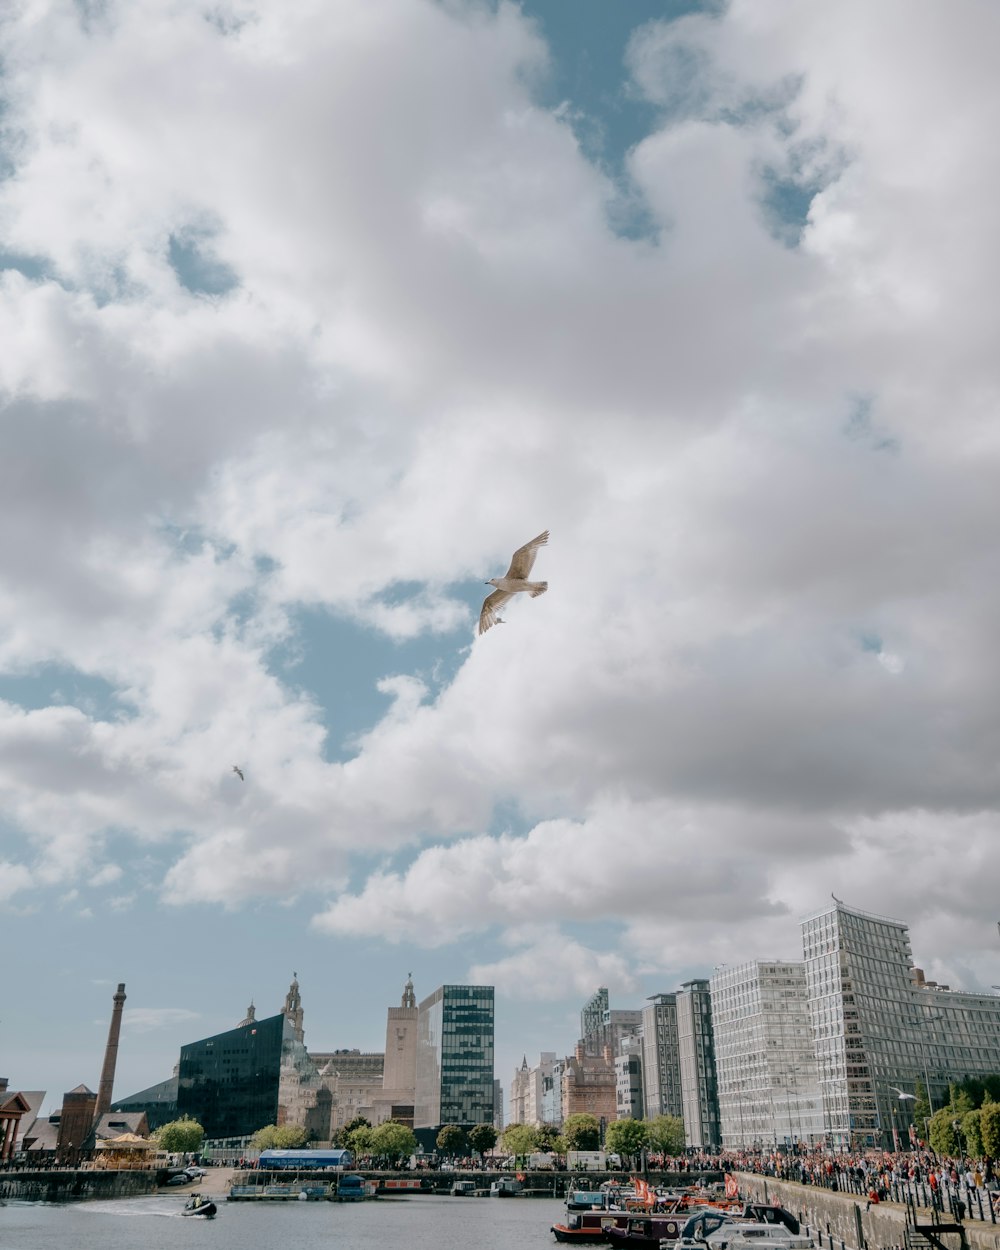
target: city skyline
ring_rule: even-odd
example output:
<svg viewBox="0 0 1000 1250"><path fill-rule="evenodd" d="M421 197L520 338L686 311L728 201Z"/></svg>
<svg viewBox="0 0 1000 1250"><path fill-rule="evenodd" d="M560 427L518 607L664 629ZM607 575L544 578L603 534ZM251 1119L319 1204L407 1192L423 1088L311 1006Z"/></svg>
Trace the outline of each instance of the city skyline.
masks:
<svg viewBox="0 0 1000 1250"><path fill-rule="evenodd" d="M276 1010L293 968L302 980L307 1034L326 1045L381 1050L384 1004L411 969L416 985L495 985L497 1074L506 1083L524 1054L572 1047L580 1005L602 985L623 1010L759 954L792 957L797 921L837 895L863 911L902 918L927 979L980 991L1000 982L996 869L1000 816L996 540L1000 525L994 137L1000 9L971 0L790 6L778 0L382 0L152 0L36 1L0 11L0 534L0 940L5 954L0 1073L25 1089L97 1087L113 986L126 982L115 1088L138 1091L170 1070L181 1041L236 1020L251 999ZM548 593L504 608L504 626L476 636L485 587L525 539L549 531L533 571Z"/></svg>

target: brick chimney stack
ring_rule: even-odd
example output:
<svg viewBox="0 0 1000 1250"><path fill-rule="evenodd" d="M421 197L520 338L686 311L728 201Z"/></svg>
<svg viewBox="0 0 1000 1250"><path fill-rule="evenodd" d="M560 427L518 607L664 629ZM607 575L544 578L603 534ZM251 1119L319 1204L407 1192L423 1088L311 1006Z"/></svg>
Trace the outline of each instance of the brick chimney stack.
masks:
<svg viewBox="0 0 1000 1250"><path fill-rule="evenodd" d="M113 1008L107 1043L95 1111L95 1119L110 1110L117 1057L122 1013L126 996L124 983L120 983L113 998Z"/></svg>

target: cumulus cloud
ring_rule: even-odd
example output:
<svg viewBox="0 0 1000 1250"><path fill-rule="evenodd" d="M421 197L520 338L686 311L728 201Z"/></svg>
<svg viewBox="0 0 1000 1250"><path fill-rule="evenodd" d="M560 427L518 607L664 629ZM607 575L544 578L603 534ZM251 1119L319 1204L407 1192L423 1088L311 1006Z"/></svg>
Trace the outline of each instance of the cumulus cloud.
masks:
<svg viewBox="0 0 1000 1250"><path fill-rule="evenodd" d="M323 894L318 927L437 944L534 923L616 917L630 957L676 967L693 948L725 958L737 924L778 945L830 881L874 904L861 864L903 918L940 897L931 867L951 829L962 827L973 860L987 847L1000 805L997 759L997 377L993 339L996 171L988 160L999 89L990 56L1000 16L982 4L842 3L834 14L759 0L637 31L627 65L657 120L626 162L654 237L624 239L612 229L615 187L583 156L563 112L540 109L531 93L548 53L519 8L390 0L377 8L225 0L209 22L196 0L108 3L96 14L42 0L2 16L5 178L0 188L1 422L0 679L56 664L107 685L107 707L0 702L0 789L24 850L2 876L4 891L114 880L104 857L110 832L164 848L166 898L237 906L259 895ZM442 685L396 667L371 675L391 705L332 760L318 700L277 664L308 607L396 640L431 638L456 661ZM553 534L537 565L552 591L475 643L468 587L497 572L516 545L546 526ZM971 943L991 904L974 891L957 929L927 928L943 954ZM490 974L515 982L548 932L501 958ZM199 283L192 248L223 282ZM888 852L907 825L905 872ZM496 833L511 806L524 833ZM588 956L563 938L564 968ZM618 951L601 967L625 984Z"/></svg>

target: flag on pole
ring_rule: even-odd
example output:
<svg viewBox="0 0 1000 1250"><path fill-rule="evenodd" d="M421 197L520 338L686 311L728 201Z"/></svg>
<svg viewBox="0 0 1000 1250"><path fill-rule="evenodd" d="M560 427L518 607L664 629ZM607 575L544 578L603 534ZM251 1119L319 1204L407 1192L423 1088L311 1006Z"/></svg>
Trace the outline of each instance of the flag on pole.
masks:
<svg viewBox="0 0 1000 1250"><path fill-rule="evenodd" d="M654 1205L656 1200L656 1195L651 1189L647 1181L642 1178L637 1176L632 1176L632 1181L634 1186L637 1199L647 1206L650 1207Z"/></svg>

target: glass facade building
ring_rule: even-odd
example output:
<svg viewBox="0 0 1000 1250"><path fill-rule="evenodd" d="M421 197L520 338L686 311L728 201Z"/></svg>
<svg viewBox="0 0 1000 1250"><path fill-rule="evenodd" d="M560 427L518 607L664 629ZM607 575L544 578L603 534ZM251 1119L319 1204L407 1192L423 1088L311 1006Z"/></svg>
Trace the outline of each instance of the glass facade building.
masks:
<svg viewBox="0 0 1000 1250"><path fill-rule="evenodd" d="M287 1029L290 1040L293 1035L287 1017L282 1013L182 1046L178 1071L177 1112L180 1117L189 1116L201 1122L207 1138L233 1138L246 1136L267 1125L277 1123L283 1040Z"/></svg>
<svg viewBox="0 0 1000 1250"><path fill-rule="evenodd" d="M801 961L757 961L718 971L711 979L711 990L722 1141L724 1148L820 1142L824 1133L823 1114L807 997L805 967Z"/></svg>
<svg viewBox="0 0 1000 1250"><path fill-rule="evenodd" d="M447 1123L469 1127L494 1121L494 990L493 986L443 985L418 1005L416 1084L414 1112L414 1131L425 1130L425 1137Z"/></svg>

